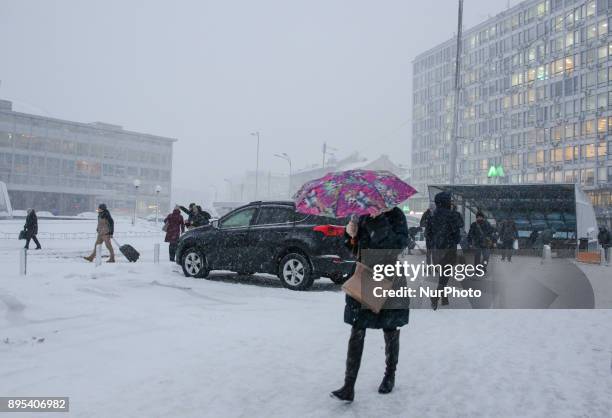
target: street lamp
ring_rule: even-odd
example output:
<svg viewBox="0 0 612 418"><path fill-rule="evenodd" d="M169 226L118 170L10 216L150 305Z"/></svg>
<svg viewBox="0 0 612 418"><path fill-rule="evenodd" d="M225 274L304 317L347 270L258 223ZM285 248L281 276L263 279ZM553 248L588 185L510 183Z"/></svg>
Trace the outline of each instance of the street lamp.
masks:
<svg viewBox="0 0 612 418"><path fill-rule="evenodd" d="M214 185L209 185L209 188L212 188L214 191L214 197L213 201L217 201L218 199L218 190L216 186Z"/></svg>
<svg viewBox="0 0 612 418"><path fill-rule="evenodd" d="M156 218L155 220L157 225L159 218L159 195L162 189L163 188L159 185L156 185L155 187L156 199Z"/></svg>
<svg viewBox="0 0 612 418"><path fill-rule="evenodd" d="M258 192L258 184L259 164L259 157L260 139L260 135L259 131L257 131L250 134L257 137L257 141L256 162L255 183L255 199L253 200L257 200Z"/></svg>
<svg viewBox="0 0 612 418"><path fill-rule="evenodd" d="M232 181L230 179L226 178L224 178L224 181L228 183L229 189L229 195L228 200L230 201L232 200L233 186Z"/></svg>
<svg viewBox="0 0 612 418"><path fill-rule="evenodd" d="M134 206L132 222L133 227L136 223L137 203L138 191L141 184L141 181L138 179L133 179L133 184L135 188Z"/></svg>
<svg viewBox="0 0 612 418"><path fill-rule="evenodd" d="M289 165L288 189L288 196L291 197L291 189L292 191L291 184L292 168L292 164L291 159L287 153L284 153L280 154L274 154L274 156L283 159L287 161Z"/></svg>

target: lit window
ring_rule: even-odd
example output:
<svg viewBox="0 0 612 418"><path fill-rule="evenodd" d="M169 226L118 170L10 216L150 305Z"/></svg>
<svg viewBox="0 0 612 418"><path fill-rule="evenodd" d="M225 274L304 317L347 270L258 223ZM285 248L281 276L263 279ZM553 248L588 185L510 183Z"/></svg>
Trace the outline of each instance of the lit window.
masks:
<svg viewBox="0 0 612 418"><path fill-rule="evenodd" d="M607 118L603 117L605 118L599 118L598 121L598 132L601 133L606 133L607 131Z"/></svg>
<svg viewBox="0 0 612 418"><path fill-rule="evenodd" d="M594 0L592 0L587 3L587 8L586 13L587 17L594 16L596 12L596 5Z"/></svg>
<svg viewBox="0 0 612 418"><path fill-rule="evenodd" d="M589 40L597 37L597 26L594 24L587 26L587 39Z"/></svg>

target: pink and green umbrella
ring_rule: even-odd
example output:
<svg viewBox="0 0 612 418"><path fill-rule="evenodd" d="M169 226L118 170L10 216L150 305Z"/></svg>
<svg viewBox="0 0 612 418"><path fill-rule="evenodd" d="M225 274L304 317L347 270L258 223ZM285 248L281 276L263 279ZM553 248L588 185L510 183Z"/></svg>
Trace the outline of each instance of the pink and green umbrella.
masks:
<svg viewBox="0 0 612 418"><path fill-rule="evenodd" d="M325 216L340 218L356 215L374 214L382 210L394 207L403 202L416 193L415 189L395 175L387 171L357 170L347 170L349 171L327 173L324 177L305 183L294 196L297 211L306 214Z"/></svg>

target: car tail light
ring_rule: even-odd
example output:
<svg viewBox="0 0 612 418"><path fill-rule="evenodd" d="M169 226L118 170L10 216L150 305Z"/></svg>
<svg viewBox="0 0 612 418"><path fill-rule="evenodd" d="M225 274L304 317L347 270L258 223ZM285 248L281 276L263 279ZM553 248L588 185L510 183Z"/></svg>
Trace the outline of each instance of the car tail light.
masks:
<svg viewBox="0 0 612 418"><path fill-rule="evenodd" d="M321 232L326 236L334 237L339 236L343 236L345 231L345 227L336 225L318 225L313 228L314 231Z"/></svg>

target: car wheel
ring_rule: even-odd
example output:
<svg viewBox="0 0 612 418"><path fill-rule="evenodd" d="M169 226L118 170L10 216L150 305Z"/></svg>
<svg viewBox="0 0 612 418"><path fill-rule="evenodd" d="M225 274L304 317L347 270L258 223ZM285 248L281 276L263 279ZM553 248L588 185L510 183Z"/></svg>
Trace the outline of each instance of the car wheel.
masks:
<svg viewBox="0 0 612 418"><path fill-rule="evenodd" d="M338 273L334 273L329 276L329 277L332 282L338 285L341 285L345 283L350 277L350 275L346 274Z"/></svg>
<svg viewBox="0 0 612 418"><path fill-rule="evenodd" d="M304 255L297 253L291 253L283 257L279 265L279 270L278 275L284 287L293 290L306 290L312 286L314 279L310 262Z"/></svg>
<svg viewBox="0 0 612 418"><path fill-rule="evenodd" d="M189 277L202 278L206 277L209 272L205 257L202 251L195 247L191 247L184 251L182 256L181 265L185 276Z"/></svg>

